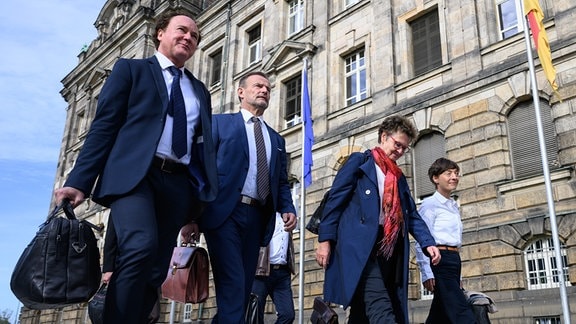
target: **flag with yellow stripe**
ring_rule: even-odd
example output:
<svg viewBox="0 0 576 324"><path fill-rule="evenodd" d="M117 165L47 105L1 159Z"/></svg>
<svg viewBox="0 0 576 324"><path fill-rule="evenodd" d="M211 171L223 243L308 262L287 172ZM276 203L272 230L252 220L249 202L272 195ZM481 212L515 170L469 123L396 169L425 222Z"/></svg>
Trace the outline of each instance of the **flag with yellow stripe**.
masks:
<svg viewBox="0 0 576 324"><path fill-rule="evenodd" d="M557 93L558 87L556 80L556 71L552 63L551 52L546 32L543 25L544 14L539 4L538 0L524 0L524 14L527 16L537 52L546 77L552 87L553 91Z"/></svg>

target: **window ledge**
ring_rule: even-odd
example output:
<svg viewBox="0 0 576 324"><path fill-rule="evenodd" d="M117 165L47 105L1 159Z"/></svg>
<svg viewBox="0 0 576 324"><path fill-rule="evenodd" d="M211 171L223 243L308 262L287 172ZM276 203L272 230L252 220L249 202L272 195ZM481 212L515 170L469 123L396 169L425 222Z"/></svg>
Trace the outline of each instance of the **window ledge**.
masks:
<svg viewBox="0 0 576 324"><path fill-rule="evenodd" d="M544 175L540 175L524 179L508 181L497 186L499 194L505 194L511 191L523 189L534 186L539 185L544 183ZM556 181L564 179L571 179L571 168L567 167L568 168L562 168L550 171L550 177L551 181Z"/></svg>

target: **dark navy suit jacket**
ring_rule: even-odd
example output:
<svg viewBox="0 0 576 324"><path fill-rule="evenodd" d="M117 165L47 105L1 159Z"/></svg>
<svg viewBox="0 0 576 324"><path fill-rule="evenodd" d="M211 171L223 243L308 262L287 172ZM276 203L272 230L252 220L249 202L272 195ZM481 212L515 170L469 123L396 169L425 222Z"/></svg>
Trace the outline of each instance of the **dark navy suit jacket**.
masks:
<svg viewBox="0 0 576 324"><path fill-rule="evenodd" d="M249 164L249 155L248 142L243 116L239 112L231 114L221 114L213 116L213 139L217 154L216 158L219 187L218 194L215 200L207 205L200 220L201 231L215 229L225 221L232 213L236 204L240 201L241 193L247 175ZM265 224L265 230L262 234L261 246L267 246L273 234L276 212L284 213L289 212L296 213L292 200L287 174L287 156L285 148L285 140L273 129L266 124L271 144L271 155L269 168L270 176L270 191L272 203L267 205Z"/></svg>
<svg viewBox="0 0 576 324"><path fill-rule="evenodd" d="M100 92L97 111L81 152L65 184L83 191L87 196L91 191L97 180L92 199L101 205L109 206L112 198L129 192L145 177L150 167L164 127L169 98L166 86L158 60L155 56L145 59L119 59ZM190 167L195 177L202 177L192 182L203 184L197 197L206 202L215 198L217 190L217 182L215 166L215 153L212 139L211 118L211 104L210 95L204 84L195 78L190 72L185 72L192 82L194 93L198 96L200 109L200 127L202 136L195 137L192 151L198 153L191 161Z"/></svg>

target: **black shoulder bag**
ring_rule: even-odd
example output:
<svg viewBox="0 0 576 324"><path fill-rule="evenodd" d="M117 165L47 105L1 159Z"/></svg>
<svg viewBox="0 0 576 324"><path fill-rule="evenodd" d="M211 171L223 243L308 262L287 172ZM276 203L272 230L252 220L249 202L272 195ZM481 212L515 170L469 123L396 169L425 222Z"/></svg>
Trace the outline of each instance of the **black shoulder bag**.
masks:
<svg viewBox="0 0 576 324"><path fill-rule="evenodd" d="M318 231L323 212L326 202L329 196L329 189L324 195L320 203L320 204L314 212L306 226L307 230L314 234L318 234Z"/></svg>
<svg viewBox="0 0 576 324"><path fill-rule="evenodd" d="M52 211L48 218L40 227L32 241L25 249L18 261L12 274L10 284L12 292L28 309L42 309L59 308L72 304L87 302L97 291L101 280L100 257L96 239L92 229L100 230L98 227L85 220L78 220L70 203L66 199ZM61 217L57 214L63 209L66 217Z"/></svg>
<svg viewBox="0 0 576 324"><path fill-rule="evenodd" d="M330 191L328 189L324 195L319 205L311 217L306 226L307 230L314 234L318 234L318 231L324 208L329 196ZM370 149L364 152L364 159L363 164L367 161L371 153Z"/></svg>

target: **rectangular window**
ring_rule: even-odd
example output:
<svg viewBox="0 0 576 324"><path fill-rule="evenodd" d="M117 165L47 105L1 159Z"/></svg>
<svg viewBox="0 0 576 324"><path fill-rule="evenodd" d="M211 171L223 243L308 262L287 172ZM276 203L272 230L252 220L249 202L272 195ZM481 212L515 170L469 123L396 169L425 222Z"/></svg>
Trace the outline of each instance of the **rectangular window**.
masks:
<svg viewBox="0 0 576 324"><path fill-rule="evenodd" d="M255 63L261 59L261 27L259 23L257 26L251 29L247 32L248 36L249 58L249 64Z"/></svg>
<svg viewBox="0 0 576 324"><path fill-rule="evenodd" d="M288 3L289 11L289 36L296 33L304 28L304 0L293 0Z"/></svg>
<svg viewBox="0 0 576 324"><path fill-rule="evenodd" d="M553 243L551 237L533 242L524 252L525 263L527 271L528 289L532 290L539 289L545 289L559 287L561 277L564 273L564 282L569 287L570 283L568 275L566 249L562 243L561 247L562 267L560 268L556 262Z"/></svg>
<svg viewBox="0 0 576 324"><path fill-rule="evenodd" d="M411 22L410 25L412 32L412 45L414 74L417 76L432 70L442 65L441 47L438 12L434 10Z"/></svg>
<svg viewBox="0 0 576 324"><path fill-rule="evenodd" d="M499 31L501 39L505 39L515 35L523 30L523 24L521 19L523 19L522 9L517 0L498 0L496 2L498 18L499 27Z"/></svg>
<svg viewBox="0 0 576 324"><path fill-rule="evenodd" d="M222 51L221 49L218 51L210 55L211 64L210 79L210 85L214 85L220 82L221 80L222 57Z"/></svg>
<svg viewBox="0 0 576 324"><path fill-rule="evenodd" d="M559 316L553 316L551 317L538 317L534 318L534 324L561 324L561 321Z"/></svg>
<svg viewBox="0 0 576 324"><path fill-rule="evenodd" d="M300 76L297 76L285 82L286 97L284 118L286 122L286 127L290 127L295 125L301 122L301 106L302 80Z"/></svg>
<svg viewBox="0 0 576 324"><path fill-rule="evenodd" d="M367 97L367 85L366 72L365 51L362 49L350 55L345 58L346 95L346 104L351 105L364 99Z"/></svg>
<svg viewBox="0 0 576 324"><path fill-rule="evenodd" d="M187 303L185 305L184 303L183 318L183 323L191 323L192 321L192 316L193 304Z"/></svg>

